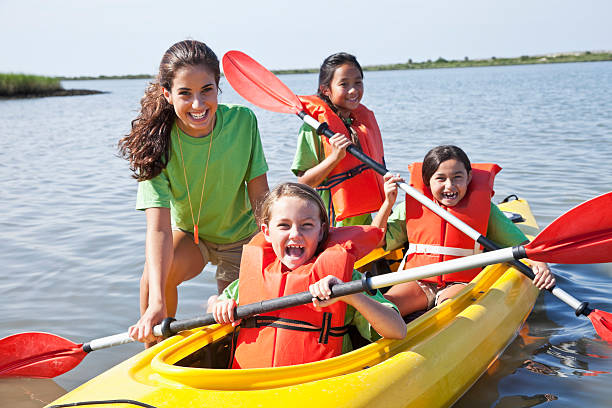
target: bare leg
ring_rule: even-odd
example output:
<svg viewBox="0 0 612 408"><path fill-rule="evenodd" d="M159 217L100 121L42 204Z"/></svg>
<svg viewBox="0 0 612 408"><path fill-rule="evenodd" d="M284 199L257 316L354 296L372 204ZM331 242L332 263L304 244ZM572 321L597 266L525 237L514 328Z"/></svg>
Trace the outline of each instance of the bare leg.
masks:
<svg viewBox="0 0 612 408"><path fill-rule="evenodd" d="M440 291L438 296L438 300L437 304L440 304L447 300L448 300L454 297L464 288L465 288L465 285L459 284L455 284L447 287Z"/></svg>
<svg viewBox="0 0 612 408"><path fill-rule="evenodd" d="M201 273L206 264L198 247L193 241L191 236L180 231L173 231L174 256L167 281L165 294L166 298L166 308L168 316L176 316L178 300L178 287L181 283L194 278Z"/></svg>
<svg viewBox="0 0 612 408"><path fill-rule="evenodd" d="M402 316L405 316L416 311L426 309L428 305L428 300L426 295L418 284L419 283L413 281L396 285L390 288L384 295L384 297L394 303L398 308Z"/></svg>
<svg viewBox="0 0 612 408"><path fill-rule="evenodd" d="M203 258L199 249L194 243L190 236L180 231L173 231L173 243L174 249L173 262L170 269L166 284L165 297L167 316L175 316L177 308L178 296L178 285L183 282L193 278L201 272L205 265ZM140 308L141 316L147 310L149 303L149 281L147 265L145 265L140 283ZM156 343L145 343L145 347L150 347Z"/></svg>

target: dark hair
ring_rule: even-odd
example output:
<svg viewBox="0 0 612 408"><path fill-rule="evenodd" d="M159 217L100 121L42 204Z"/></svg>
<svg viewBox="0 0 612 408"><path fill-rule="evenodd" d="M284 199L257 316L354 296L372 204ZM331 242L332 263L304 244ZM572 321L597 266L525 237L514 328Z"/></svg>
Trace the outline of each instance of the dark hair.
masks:
<svg viewBox="0 0 612 408"><path fill-rule="evenodd" d="M177 71L187 66L195 66L204 65L214 75L216 84L218 89L220 75L219 60L213 51L204 43L194 40L184 40L173 45L165 52L160 63L157 77L147 88L141 102L141 110L139 114L132 122L131 132L120 140L118 145L121 156L129 161L133 176L139 181L148 180L157 176L167 164L169 153L171 129L176 117L173 106L163 97L163 89L171 90L173 81Z"/></svg>
<svg viewBox="0 0 612 408"><path fill-rule="evenodd" d="M422 176L424 185L429 187L431 178L443 162L453 159L457 160L463 163L468 174L471 172L471 166L469 158L461 148L453 145L441 145L430 150L424 157L422 167Z"/></svg>
<svg viewBox="0 0 612 408"><path fill-rule="evenodd" d="M317 253L322 249L322 245L326 242L329 232L329 220L325 205L317 192L311 187L307 185L293 182L287 182L278 185L267 193L256 211L256 217L259 225L265 224L268 225L271 217L271 209L274 202L283 197L296 197L314 203L319 210L319 215L323 230L323 236L317 249Z"/></svg>
<svg viewBox="0 0 612 408"><path fill-rule="evenodd" d="M327 96L323 94L322 88L329 87L335 71L341 66L347 64L353 64L360 72L362 79L363 77L363 70L355 56L344 52L340 52L328 56L323 62L320 68L319 75L317 96L318 96L323 100L333 109L335 108L331 101Z"/></svg>

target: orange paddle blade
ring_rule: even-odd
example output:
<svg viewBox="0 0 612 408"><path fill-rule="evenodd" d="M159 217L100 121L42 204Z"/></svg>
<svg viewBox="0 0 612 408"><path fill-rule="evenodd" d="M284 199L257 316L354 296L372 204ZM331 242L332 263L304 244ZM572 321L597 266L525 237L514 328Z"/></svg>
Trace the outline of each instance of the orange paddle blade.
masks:
<svg viewBox="0 0 612 408"><path fill-rule="evenodd" d="M256 61L244 53L239 51L229 51L223 56L222 61L224 74L227 80L237 93L250 102L259 107L268 110L280 113L289 113L296 114L302 111L302 103L290 89L272 73Z"/></svg>
<svg viewBox="0 0 612 408"><path fill-rule="evenodd" d="M62 337L47 333L39 332L25 332L0 339L0 377L18 377L53 378L70 370L80 363L87 353L82 348L80 344L76 344Z"/></svg>
<svg viewBox="0 0 612 408"><path fill-rule="evenodd" d="M587 201L573 208L559 217L543 230L538 235L532 242L525 246L526 254L529 259L547 262L552 262L564 264L576 264L603 263L612 261L612 191Z"/></svg>
<svg viewBox="0 0 612 408"><path fill-rule="evenodd" d="M612 344L612 314L607 312L602 311L597 309L593 309L589 314L588 317L591 321L598 335L604 340Z"/></svg>

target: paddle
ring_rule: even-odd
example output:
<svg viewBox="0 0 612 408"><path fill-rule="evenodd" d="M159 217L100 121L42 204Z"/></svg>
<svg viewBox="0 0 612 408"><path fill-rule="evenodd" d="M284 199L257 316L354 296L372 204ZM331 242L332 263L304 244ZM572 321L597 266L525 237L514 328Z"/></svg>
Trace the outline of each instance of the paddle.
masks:
<svg viewBox="0 0 612 408"><path fill-rule="evenodd" d="M259 107L276 112L297 114L303 121L315 129L319 133L329 138L334 134L328 127L327 123L320 123L305 112L301 102L295 94L271 72L247 55L239 51L228 51L223 58L224 74L232 87L247 100ZM400 188L423 205L489 250L497 250L499 246L459 219L445 210L413 187L405 183L396 183ZM555 287L547 290L574 309L577 316L582 315L588 316L593 323L597 332L601 335L599 327L603 325L598 317L600 312L590 309L587 302L581 302L559 288ZM389 172L383 165L370 158L354 145L350 145L346 150L382 176ZM535 276L531 268L520 262L513 260L511 264L532 280ZM597 214L590 214L586 216L597 216ZM596 312L595 316L591 315Z"/></svg>
<svg viewBox="0 0 612 408"><path fill-rule="evenodd" d="M612 261L612 192L581 204L555 220L527 245L507 248L373 277L366 276L360 281L353 281L337 285L332 288L332 297L338 297L420 279L525 257L546 262L565 263L596 263ZM27 377L50 378L63 374L76 366L89 352L134 341L127 332L94 340L84 344L77 344L58 336L47 333L30 332L17 334L0 339L0 377L16 376ZM267 312L309 303L313 300L308 291L237 307L235 312L236 318L244 318ZM154 328L154 334L167 337L181 331L215 323L212 313L201 317L178 321L170 318ZM604 340L612 341L612 314L595 310L589 316L597 316L595 324L599 334ZM594 211L599 217L590 216Z"/></svg>

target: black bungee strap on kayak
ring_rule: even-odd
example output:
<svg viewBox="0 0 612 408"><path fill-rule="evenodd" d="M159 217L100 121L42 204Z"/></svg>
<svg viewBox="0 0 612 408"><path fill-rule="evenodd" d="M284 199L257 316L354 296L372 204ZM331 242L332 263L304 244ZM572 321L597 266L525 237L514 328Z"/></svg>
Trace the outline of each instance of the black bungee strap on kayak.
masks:
<svg viewBox="0 0 612 408"><path fill-rule="evenodd" d="M318 342L322 344L328 344L329 336L340 337L348 333L348 325L336 327L331 327L331 322L332 314L326 311L323 315L322 326L318 327L308 322L271 316L257 316L246 319L240 324L241 328L250 328L271 327L283 329L310 332L320 332L319 340Z"/></svg>
<svg viewBox="0 0 612 408"><path fill-rule="evenodd" d="M141 407L148 408L158 408L158 407L138 401L126 399L116 399L114 400L107 400L87 401L68 403L49 406L45 408L60 408L75 407L93 405L118 404L129 404Z"/></svg>

